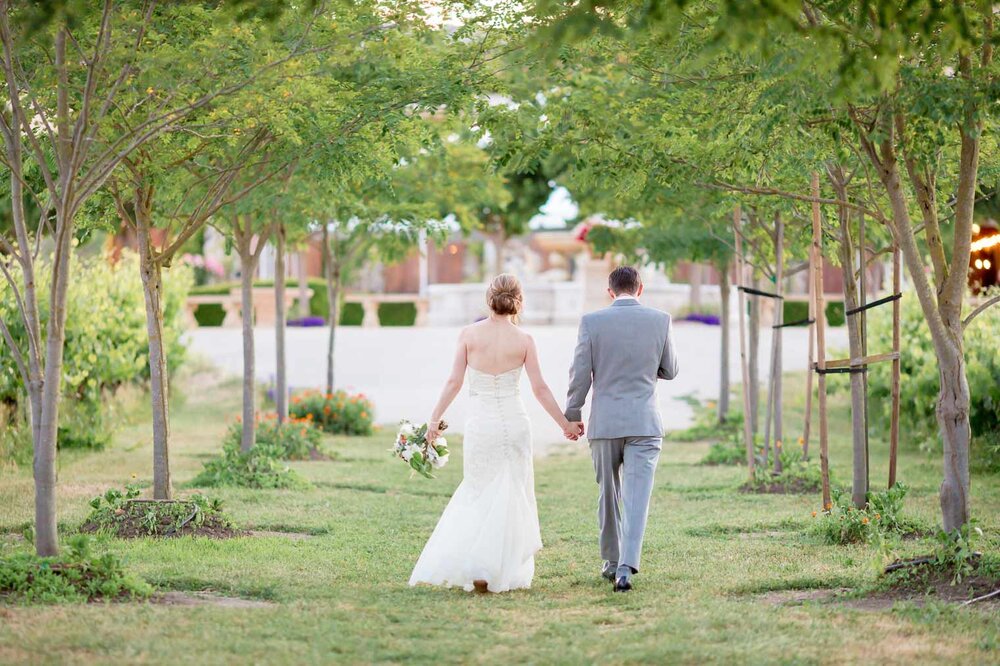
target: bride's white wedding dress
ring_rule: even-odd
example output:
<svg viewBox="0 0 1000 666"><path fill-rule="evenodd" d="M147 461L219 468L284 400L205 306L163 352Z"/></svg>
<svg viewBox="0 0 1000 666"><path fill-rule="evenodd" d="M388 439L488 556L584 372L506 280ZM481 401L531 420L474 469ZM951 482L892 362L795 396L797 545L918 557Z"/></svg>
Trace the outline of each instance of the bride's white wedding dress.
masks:
<svg viewBox="0 0 1000 666"><path fill-rule="evenodd" d="M487 580L489 592L498 592L530 587L534 572L534 555L542 546L535 498L530 423L520 395L519 382L522 366L498 375L488 374L468 367L468 381L472 407L464 432L463 480L452 497L422 553L410 578L410 586L424 583L473 589L473 580Z"/></svg>

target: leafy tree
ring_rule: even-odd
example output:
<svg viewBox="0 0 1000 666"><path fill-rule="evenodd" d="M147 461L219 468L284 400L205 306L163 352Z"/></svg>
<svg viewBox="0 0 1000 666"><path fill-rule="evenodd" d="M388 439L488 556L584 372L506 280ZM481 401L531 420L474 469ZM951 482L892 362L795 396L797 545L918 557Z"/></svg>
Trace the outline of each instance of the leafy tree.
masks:
<svg viewBox="0 0 1000 666"><path fill-rule="evenodd" d="M804 148L817 150L811 170L821 161L841 163L846 155L858 156L865 186L863 195L849 200L815 197L818 201L863 213L887 225L900 249L931 333L940 376L937 416L944 448L944 474L940 496L943 524L950 533L969 521L969 397L962 337L971 315L963 317L974 205L980 176L996 170L992 161L994 140L988 130L996 97L993 8L987 3L912 2L871 7L868 3L796 2L779 5L763 2L608 2L596 13L588 3L567 7L548 1L539 4L547 34L586 35L596 30L665 42L680 37L693 25L712 34L693 50L698 68L677 67L676 77L717 80L735 52L754 56L753 77L764 98L783 100L771 110L776 122L799 130ZM808 202L814 195L746 182L743 191ZM698 129L721 124L718 113L711 119L695 116L683 126ZM778 145L774 160L790 165L802 159ZM949 242L942 233L951 226Z"/></svg>
<svg viewBox="0 0 1000 666"><path fill-rule="evenodd" d="M132 4L105 0L100 3L64 2L54 8L37 3L0 2L0 65L6 85L7 111L0 115L4 165L8 169L12 227L0 237L3 272L28 335L27 350L14 346L6 322L0 322L0 333L13 352L28 393L35 458L36 547L40 556L57 553L55 510L55 463L60 381L71 254L79 217L86 204L131 153L191 114L209 105L219 96L249 84L244 71L227 60L229 49L205 49L204 33L233 18L227 6ZM47 263L50 313L43 332L36 284L41 238L48 233L53 241L53 260ZM197 80L212 84L183 88L185 95L156 93L162 81L191 80L194 58L198 56ZM185 74L159 58L168 49L191 51ZM37 204L37 218L30 218L29 198ZM194 24L184 24L193 14L199 18ZM199 29L176 31L177 26Z"/></svg>

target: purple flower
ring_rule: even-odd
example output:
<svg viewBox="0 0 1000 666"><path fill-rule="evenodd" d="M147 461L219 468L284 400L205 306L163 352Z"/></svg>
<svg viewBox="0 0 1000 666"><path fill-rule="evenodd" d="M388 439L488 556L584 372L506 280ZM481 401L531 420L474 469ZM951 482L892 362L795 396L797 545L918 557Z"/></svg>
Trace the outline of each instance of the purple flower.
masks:
<svg viewBox="0 0 1000 666"><path fill-rule="evenodd" d="M287 326L292 327L319 327L327 325L325 321L322 317L314 316L309 316L303 318L291 319L287 321Z"/></svg>

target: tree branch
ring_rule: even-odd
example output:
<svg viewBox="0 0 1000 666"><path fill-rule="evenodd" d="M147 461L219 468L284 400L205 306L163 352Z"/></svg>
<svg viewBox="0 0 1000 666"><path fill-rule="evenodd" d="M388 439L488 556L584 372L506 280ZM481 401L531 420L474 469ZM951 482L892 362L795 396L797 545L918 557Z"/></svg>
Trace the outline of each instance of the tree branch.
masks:
<svg viewBox="0 0 1000 666"><path fill-rule="evenodd" d="M979 315L995 304L1000 303L1000 293L981 304L966 317L962 322L962 328L963 330Z"/></svg>

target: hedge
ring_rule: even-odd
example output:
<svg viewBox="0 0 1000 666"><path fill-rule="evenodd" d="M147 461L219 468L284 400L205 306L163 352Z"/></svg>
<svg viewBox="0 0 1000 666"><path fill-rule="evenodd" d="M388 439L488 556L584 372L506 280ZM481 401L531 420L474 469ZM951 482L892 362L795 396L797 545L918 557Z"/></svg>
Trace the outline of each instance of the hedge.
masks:
<svg viewBox="0 0 1000 666"><path fill-rule="evenodd" d="M416 307L414 303L384 303L379 305L379 318L381 326L413 326L416 319ZM324 280L319 278L310 278L307 282L313 293L310 299L309 315L328 319L329 313L326 300L326 285ZM201 326L221 326L226 313L220 304L202 304L195 310L195 318ZM363 319L363 308L359 302L347 302L340 307L339 326L360 326ZM195 287L190 290L190 295L223 295L240 286L238 282L229 282ZM296 293L299 281L292 279L286 282L287 291ZM273 280L256 280L253 287L273 287ZM294 318L296 314L290 313L290 318Z"/></svg>

